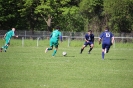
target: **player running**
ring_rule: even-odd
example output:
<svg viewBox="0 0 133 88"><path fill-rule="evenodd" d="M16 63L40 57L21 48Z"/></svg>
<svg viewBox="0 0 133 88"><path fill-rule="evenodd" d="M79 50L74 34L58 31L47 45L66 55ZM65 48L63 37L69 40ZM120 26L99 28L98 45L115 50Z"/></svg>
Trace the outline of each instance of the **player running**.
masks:
<svg viewBox="0 0 133 88"><path fill-rule="evenodd" d="M109 33L109 28L107 27L105 27L105 31L101 33L100 37L99 38L99 44L101 44L101 39L102 41L102 59L104 59L104 55L109 52L109 50L111 46L114 42L114 36L110 31Z"/></svg>
<svg viewBox="0 0 133 88"><path fill-rule="evenodd" d="M88 52L89 55L94 46L94 35L93 35L91 30L88 30L88 32L85 36L85 42L82 48L81 49L80 53L81 55L85 47L87 47L88 44L90 47L89 51Z"/></svg>
<svg viewBox="0 0 133 88"><path fill-rule="evenodd" d="M58 44L59 37L62 42L62 38L61 33L59 30L60 28L57 26L55 30L51 33L50 38L50 47L48 48L46 48L45 53L48 51L53 49L53 46L55 46L55 49L52 55L53 56L55 56L56 52L57 52L59 43Z"/></svg>
<svg viewBox="0 0 133 88"><path fill-rule="evenodd" d="M10 40L12 37L13 36L17 37L19 36L15 36L14 31L15 33L15 28L11 28L13 29L9 31L4 35L5 44L4 47L3 45L1 49L0 47L0 51L1 53L3 49L6 53L6 51L7 49L10 44Z"/></svg>

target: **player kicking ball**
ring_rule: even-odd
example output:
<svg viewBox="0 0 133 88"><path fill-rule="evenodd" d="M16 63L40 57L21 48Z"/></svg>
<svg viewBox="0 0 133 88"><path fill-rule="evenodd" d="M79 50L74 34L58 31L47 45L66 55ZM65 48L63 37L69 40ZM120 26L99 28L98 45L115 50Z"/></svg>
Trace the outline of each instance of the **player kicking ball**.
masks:
<svg viewBox="0 0 133 88"><path fill-rule="evenodd" d="M88 32L85 36L85 42L82 48L81 49L80 53L81 55L85 47L87 47L89 44L90 48L88 52L89 55L94 46L94 35L93 35L91 30L88 30Z"/></svg>
<svg viewBox="0 0 133 88"><path fill-rule="evenodd" d="M104 61L104 57L106 53L108 53L111 46L114 42L114 36L110 31L109 33L109 28L107 27L106 26L104 32L102 32L99 38L99 43L100 45L102 40L102 58Z"/></svg>
<svg viewBox="0 0 133 88"><path fill-rule="evenodd" d="M59 43L58 42L60 37L61 42L62 40L61 32L58 30L61 29L57 26L55 30L51 33L50 38L50 47L48 48L46 48L45 53L48 51L53 49L53 46L55 46L55 49L52 55L53 56L55 56L56 52L57 52Z"/></svg>
<svg viewBox="0 0 133 88"><path fill-rule="evenodd" d="M5 53L6 51L7 50L9 45L10 45L10 38L11 40L12 36L17 37L19 36L15 36L15 32L14 34L15 30L15 28L11 28L13 29L9 31L4 35L5 45L0 48L0 52L2 52L4 50Z"/></svg>

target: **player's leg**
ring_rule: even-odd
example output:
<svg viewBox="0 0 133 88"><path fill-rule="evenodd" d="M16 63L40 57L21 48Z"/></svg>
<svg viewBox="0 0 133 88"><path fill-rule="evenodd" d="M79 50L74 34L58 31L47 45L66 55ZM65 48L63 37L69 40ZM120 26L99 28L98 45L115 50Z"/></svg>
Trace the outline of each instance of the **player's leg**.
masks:
<svg viewBox="0 0 133 88"><path fill-rule="evenodd" d="M107 48L104 49L104 54L106 54L107 50Z"/></svg>
<svg viewBox="0 0 133 88"><path fill-rule="evenodd" d="M87 45L83 45L83 46L80 51L80 53L81 55L83 51L86 46Z"/></svg>
<svg viewBox="0 0 133 88"><path fill-rule="evenodd" d="M89 43L85 42L80 51L80 53L81 55L84 49L88 44Z"/></svg>
<svg viewBox="0 0 133 88"><path fill-rule="evenodd" d="M106 44L102 44L102 59L104 59L105 53L104 54L105 50Z"/></svg>
<svg viewBox="0 0 133 88"><path fill-rule="evenodd" d="M45 53L48 53L46 52L53 49L53 46L49 46L51 47L45 49Z"/></svg>
<svg viewBox="0 0 133 88"><path fill-rule="evenodd" d="M108 53L110 48L110 44L106 44L106 46L104 50L104 54Z"/></svg>
<svg viewBox="0 0 133 88"><path fill-rule="evenodd" d="M106 53L108 53L110 49L110 48L112 45L112 43L107 46L107 50Z"/></svg>
<svg viewBox="0 0 133 88"><path fill-rule="evenodd" d="M57 52L58 48L58 44L55 45L55 50L53 52L52 56L56 56L55 55Z"/></svg>
<svg viewBox="0 0 133 88"><path fill-rule="evenodd" d="M47 49L49 50L53 50L53 46L51 46Z"/></svg>
<svg viewBox="0 0 133 88"><path fill-rule="evenodd" d="M46 49L50 50L53 50L53 45L54 45L52 41L50 43L50 47Z"/></svg>
<svg viewBox="0 0 133 88"><path fill-rule="evenodd" d="M0 48L0 52L2 52L2 48Z"/></svg>
<svg viewBox="0 0 133 88"><path fill-rule="evenodd" d="M10 44L10 42L8 42L8 43L5 47L5 53L8 48Z"/></svg>
<svg viewBox="0 0 133 88"><path fill-rule="evenodd" d="M111 45L107 45L106 49L106 53L108 53L110 49Z"/></svg>
<svg viewBox="0 0 133 88"><path fill-rule="evenodd" d="M94 46L94 45L91 41L90 46L90 48L88 52L89 55L90 53Z"/></svg>
<svg viewBox="0 0 133 88"><path fill-rule="evenodd" d="M45 49L45 53L48 51L53 49L53 40L50 40L50 47Z"/></svg>
<svg viewBox="0 0 133 88"><path fill-rule="evenodd" d="M1 47L0 51L1 49L1 53L3 49L4 49L8 42L7 42L5 38L5 44Z"/></svg>
<svg viewBox="0 0 133 88"><path fill-rule="evenodd" d="M5 53L7 49L10 44L10 39L6 38L8 39L5 39L5 45L3 47L2 45L1 52L3 48L4 49Z"/></svg>
<svg viewBox="0 0 133 88"><path fill-rule="evenodd" d="M57 52L59 43L57 42L59 41L54 41L55 50L53 52L52 56L56 56L55 55Z"/></svg>

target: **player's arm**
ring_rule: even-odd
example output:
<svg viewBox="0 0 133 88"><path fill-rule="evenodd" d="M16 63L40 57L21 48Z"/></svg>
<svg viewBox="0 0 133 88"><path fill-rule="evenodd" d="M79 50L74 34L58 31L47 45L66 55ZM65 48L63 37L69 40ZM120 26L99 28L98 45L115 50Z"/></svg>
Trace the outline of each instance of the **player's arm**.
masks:
<svg viewBox="0 0 133 88"><path fill-rule="evenodd" d="M59 34L59 38L62 43L63 39L61 32Z"/></svg>
<svg viewBox="0 0 133 88"><path fill-rule="evenodd" d="M87 40L87 36L85 34L85 42L90 42Z"/></svg>
<svg viewBox="0 0 133 88"><path fill-rule="evenodd" d="M101 44L101 40L102 40L99 36L98 43L99 41L99 46Z"/></svg>
<svg viewBox="0 0 133 88"><path fill-rule="evenodd" d="M17 35L12 36L18 38L18 35Z"/></svg>
<svg viewBox="0 0 133 88"><path fill-rule="evenodd" d="M92 37L92 41L94 44L94 34Z"/></svg>
<svg viewBox="0 0 133 88"><path fill-rule="evenodd" d="M6 35L5 33L3 40L4 38L5 40Z"/></svg>
<svg viewBox="0 0 133 88"><path fill-rule="evenodd" d="M114 41L114 36L111 32L111 45L113 45Z"/></svg>
<svg viewBox="0 0 133 88"><path fill-rule="evenodd" d="M85 42L90 42L86 39L85 37Z"/></svg>
<svg viewBox="0 0 133 88"><path fill-rule="evenodd" d="M18 38L18 35L15 35L16 38Z"/></svg>
<svg viewBox="0 0 133 88"><path fill-rule="evenodd" d="M51 38L52 36L52 32L49 37Z"/></svg>
<svg viewBox="0 0 133 88"><path fill-rule="evenodd" d="M49 35L50 39L53 35L53 32Z"/></svg>
<svg viewBox="0 0 133 88"><path fill-rule="evenodd" d="M62 35L60 35L60 40L62 43L63 40Z"/></svg>
<svg viewBox="0 0 133 88"><path fill-rule="evenodd" d="M12 35L12 36L18 38L18 35L15 35L14 31Z"/></svg>
<svg viewBox="0 0 133 88"><path fill-rule="evenodd" d="M98 40L100 46L102 39L104 33L101 33L101 34Z"/></svg>
<svg viewBox="0 0 133 88"><path fill-rule="evenodd" d="M111 43L113 44L114 42L114 37L113 35Z"/></svg>

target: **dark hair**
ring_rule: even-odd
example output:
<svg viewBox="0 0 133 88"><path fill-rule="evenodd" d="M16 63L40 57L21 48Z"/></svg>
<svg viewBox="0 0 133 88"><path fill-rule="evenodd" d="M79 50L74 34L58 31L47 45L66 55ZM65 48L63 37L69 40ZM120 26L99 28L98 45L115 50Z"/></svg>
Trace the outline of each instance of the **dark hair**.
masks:
<svg viewBox="0 0 133 88"><path fill-rule="evenodd" d="M107 26L106 25L105 30L109 30L109 27Z"/></svg>
<svg viewBox="0 0 133 88"><path fill-rule="evenodd" d="M57 26L54 28L59 30L60 28L61 27Z"/></svg>
<svg viewBox="0 0 133 88"><path fill-rule="evenodd" d="M92 32L92 30L88 30L88 32Z"/></svg>

